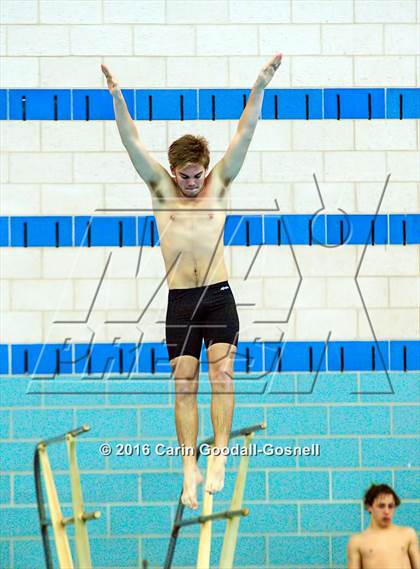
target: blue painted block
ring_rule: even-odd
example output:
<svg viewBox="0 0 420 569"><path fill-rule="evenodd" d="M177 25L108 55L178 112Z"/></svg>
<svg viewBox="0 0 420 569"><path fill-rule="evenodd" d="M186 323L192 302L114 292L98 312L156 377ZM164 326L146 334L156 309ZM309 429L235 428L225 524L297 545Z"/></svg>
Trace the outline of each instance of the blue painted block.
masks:
<svg viewBox="0 0 420 569"><path fill-rule="evenodd" d="M385 89L357 89L352 88L348 89L324 89L324 119L366 119L370 118L374 119L381 118L385 118Z"/></svg>
<svg viewBox="0 0 420 569"><path fill-rule="evenodd" d="M416 528L418 524L418 520L420 517L420 505L418 502L414 503L409 503L405 502L403 507L397 509L395 517L395 523L400 525L413 527Z"/></svg>
<svg viewBox="0 0 420 569"><path fill-rule="evenodd" d="M346 406L338 407L335 406L330 408L330 424L331 434L359 434L363 435L374 434L390 434L391 430L390 421L390 410L388 406Z"/></svg>
<svg viewBox="0 0 420 569"><path fill-rule="evenodd" d="M333 532L358 531L361 523L361 507L357 504L301 504L301 527L303 532Z"/></svg>
<svg viewBox="0 0 420 569"><path fill-rule="evenodd" d="M257 372L263 370L263 347L262 343L256 342L239 342L237 348L234 364L234 371L239 372L244 372L248 373Z"/></svg>
<svg viewBox="0 0 420 569"><path fill-rule="evenodd" d="M337 499L350 500L361 500L364 494L371 484L387 484L392 486L392 475L391 471L355 471L337 471L332 473L332 496L333 500Z"/></svg>
<svg viewBox="0 0 420 569"><path fill-rule="evenodd" d="M50 437L57 436L74 428L73 421L73 411L70 409L63 410L53 409L50 410L38 409L13 410L13 436L17 439L21 438L28 439L45 439Z"/></svg>
<svg viewBox="0 0 420 569"><path fill-rule="evenodd" d="M0 217L0 246L5 247L5 246L9 246L9 218L7 217Z"/></svg>
<svg viewBox="0 0 420 569"><path fill-rule="evenodd" d="M13 557L14 561L13 565L5 566L4 569L26 569L34 567L45 567L45 557L41 539L38 536L37 539L31 539L17 540L13 542ZM55 545L53 539L50 537L49 541L53 567L58 567L58 562Z"/></svg>
<svg viewBox="0 0 420 569"><path fill-rule="evenodd" d="M123 379L109 377L106 386L107 400L110 405L132 405L137 404L166 405L170 403L170 392L173 391L173 380L160 374L157 376L150 374L144 379L137 379L137 375L131 375L128 379L122 378Z"/></svg>
<svg viewBox="0 0 420 569"><path fill-rule="evenodd" d="M152 502L156 502L156 496L159 496L159 501L177 503L182 489L183 477L182 473L168 472L164 473L141 473L141 499L142 503Z"/></svg>
<svg viewBox="0 0 420 569"><path fill-rule="evenodd" d="M94 502L137 502L139 494L138 490L139 482L137 473L128 473L118 474L120 473L105 474L85 473L83 476L83 495L85 503ZM135 460L133 456L130 459Z"/></svg>
<svg viewBox="0 0 420 569"><path fill-rule="evenodd" d="M0 566L6 569L12 569L13 566L10 560L11 558L11 541L0 541ZM15 563L15 569L20 569ZM23 543L21 542L14 542L17 543ZM23 568L24 566L19 566Z"/></svg>
<svg viewBox="0 0 420 569"><path fill-rule="evenodd" d="M256 393L261 393L261 401L265 402L288 403L295 403L296 394L296 389L295 376L293 373L279 372L264 372L259 381L259 389Z"/></svg>
<svg viewBox="0 0 420 569"><path fill-rule="evenodd" d="M250 406L236 406L233 419L232 430L242 429L246 425L253 425L265 423L264 416L264 409L254 406L254 401L251 397ZM205 423L208 427L204 432L211 433L212 431L211 426L208 420L210 418L208 414L205 418ZM231 441L232 444L243 443L242 437ZM255 434L262 435L261 431Z"/></svg>
<svg viewBox="0 0 420 569"><path fill-rule="evenodd" d="M266 482L266 473L263 471L257 471L250 469L247 476L247 481L244 494L244 501L249 502L264 501L267 499ZM225 491L226 500L231 500L233 493L237 475L237 471L236 468L234 472L227 472L226 479L226 493Z"/></svg>
<svg viewBox="0 0 420 569"><path fill-rule="evenodd" d="M224 232L224 245L244 245L248 246L253 245L259 245L263 243L262 230L262 220L261 216L255 216L229 215L227 217Z"/></svg>
<svg viewBox="0 0 420 569"><path fill-rule="evenodd" d="M0 120L5 120L8 118L7 114L8 94L8 90L4 89L0 89Z"/></svg>
<svg viewBox="0 0 420 569"><path fill-rule="evenodd" d="M392 474L390 470L351 470L353 471L339 472L332 472L332 494L333 500L362 500L367 489L373 484L387 484L392 487Z"/></svg>
<svg viewBox="0 0 420 569"><path fill-rule="evenodd" d="M325 346L324 342L286 342L282 343L276 342L264 342L264 365L266 370L275 371L312 371L316 370L325 371L326 367Z"/></svg>
<svg viewBox="0 0 420 569"><path fill-rule="evenodd" d="M329 500L329 479L328 472L310 471L287 471L285 472L268 472L269 488L269 500Z"/></svg>
<svg viewBox="0 0 420 569"><path fill-rule="evenodd" d="M156 437L171 437L175 436L175 432L174 413L173 408L164 407L152 409L146 408L140 410L140 434L143 438L145 436ZM158 442L163 442L159 440Z"/></svg>
<svg viewBox="0 0 420 569"><path fill-rule="evenodd" d="M72 363L73 357L71 344L25 344L19 345L17 344L12 346L12 373L21 374L50 374L73 373Z"/></svg>
<svg viewBox="0 0 420 569"><path fill-rule="evenodd" d="M362 439L362 466L368 466L391 467L393 466L408 467L420 466L420 455L418 451L418 440L411 438L393 437L395 438L376 438Z"/></svg>
<svg viewBox="0 0 420 569"><path fill-rule="evenodd" d="M276 528L276 532L282 533L297 532L298 528L297 511L297 505L257 504L252 506L252 514L241 521L241 532L246 533L267 532L267 520L270 520L270 527Z"/></svg>
<svg viewBox="0 0 420 569"><path fill-rule="evenodd" d="M413 402L418 403L420 394L420 389L419 374L415 372L409 372L393 373L388 374L382 373L360 373L360 394L361 401L394 403L399 402Z"/></svg>
<svg viewBox="0 0 420 569"><path fill-rule="evenodd" d="M400 88L387 88L387 112L386 114L387 118L396 119L413 119L420 118L420 88L414 88L402 89Z"/></svg>
<svg viewBox="0 0 420 569"><path fill-rule="evenodd" d="M307 565L309 559L315 565L327 567L329 563L329 537L285 536L268 536L269 562L270 567L274 564L285 566L294 566Z"/></svg>
<svg viewBox="0 0 420 569"><path fill-rule="evenodd" d="M5 375L9 373L9 367L8 346L4 344L0 345L0 375Z"/></svg>
<svg viewBox="0 0 420 569"><path fill-rule="evenodd" d="M373 484L387 484L392 487L392 474L390 470L353 470L341 472L339 471L332 473L332 496L333 500L361 500L367 489Z"/></svg>
<svg viewBox="0 0 420 569"><path fill-rule="evenodd" d="M388 232L387 215L327 215L327 243L330 245L338 245L347 244L351 245L362 244L367 244L371 245L378 244L388 244Z"/></svg>
<svg viewBox="0 0 420 569"><path fill-rule="evenodd" d="M243 567L247 566L254 567L264 567L266 558L266 545L264 536L244 536L238 538L235 559L235 565ZM212 552L215 558L211 566L218 566L221 548L220 547Z"/></svg>
<svg viewBox="0 0 420 569"><path fill-rule="evenodd" d="M82 470L104 470L106 461L99 451L100 441L96 442L92 442L84 441L81 436L77 444L77 453L79 468ZM92 431L92 435L95 431L95 425L91 425ZM57 465L56 468L68 468ZM63 458L67 460L67 456ZM60 461L62 457L60 454Z"/></svg>
<svg viewBox="0 0 420 569"><path fill-rule="evenodd" d="M1 378L0 384L0 398L3 407L12 407L16 406L20 407L27 406L36 407L41 405L41 396L27 393L27 388L31 381L31 379L27 377L22 377L8 376Z"/></svg>
<svg viewBox="0 0 420 569"><path fill-rule="evenodd" d="M300 447L316 444L320 444L320 456L303 456L299 457L299 466L304 467L326 467L330 468L337 467L352 467L359 466L358 446L358 442L357 438L345 438L311 439L306 438L298 440Z"/></svg>
<svg viewBox="0 0 420 569"><path fill-rule="evenodd" d="M7 475L4 474L0 479L0 504L4 505L10 502L11 498L11 477ZM17 476L18 475L15 475L15 480ZM33 481L32 479L32 483L33 485Z"/></svg>
<svg viewBox="0 0 420 569"><path fill-rule="evenodd" d="M417 468L416 470L411 469L409 470L395 470L395 485L394 487L396 492L402 500L411 499L418 499L420 492L420 472Z"/></svg>
<svg viewBox="0 0 420 569"><path fill-rule="evenodd" d="M31 397L38 396L45 393L45 407L58 406L64 407L89 406L103 406L106 402L106 383L100 378L95 377L89 380L84 377L74 376L56 376L52 378L45 379L41 377L32 378L29 390Z"/></svg>
<svg viewBox="0 0 420 569"><path fill-rule="evenodd" d="M2 522L0 525L0 536L4 537L17 536L37 536L39 529L39 519L36 507L19 508L13 507L2 508Z"/></svg>
<svg viewBox="0 0 420 569"><path fill-rule="evenodd" d="M401 434L420 434L420 411L418 406L393 406L393 433L398 435Z"/></svg>
<svg viewBox="0 0 420 569"><path fill-rule="evenodd" d="M137 435L138 431L137 426L137 414L135 409L128 409L115 407L109 408L101 408L95 409L84 409L76 410L76 425L87 424L91 426L91 436L103 438L113 438L120 437L124 438Z"/></svg>
<svg viewBox="0 0 420 569"><path fill-rule="evenodd" d="M75 344L75 372L89 374L94 373L98 374L113 373L121 374L131 372L134 368L136 360L137 347L135 343L113 344L105 344L100 343L96 344Z"/></svg>
<svg viewBox="0 0 420 569"><path fill-rule="evenodd" d="M138 245L143 246L156 246L160 245L158 230L157 224L154 216L140 216L137 218L138 228Z"/></svg>
<svg viewBox="0 0 420 569"><path fill-rule="evenodd" d="M239 119L244 109L250 94L250 89L199 89L199 120L214 120Z"/></svg>
<svg viewBox="0 0 420 569"><path fill-rule="evenodd" d="M71 99L70 90L24 89L13 89L9 91L9 120L71 120Z"/></svg>
<svg viewBox="0 0 420 569"><path fill-rule="evenodd" d="M33 468L33 458L34 446L33 442L0 442L0 452L2 467L3 471L31 471Z"/></svg>
<svg viewBox="0 0 420 569"><path fill-rule="evenodd" d="M136 119L141 120L197 120L197 91L192 89L184 89L182 90L172 89L136 90Z"/></svg>
<svg viewBox="0 0 420 569"><path fill-rule="evenodd" d="M97 89L83 90L75 89L73 92L73 120L112 120L115 118L112 97L107 89ZM134 90L122 90L123 95L127 105L131 117L134 118Z"/></svg>
<svg viewBox="0 0 420 569"><path fill-rule="evenodd" d="M162 343L149 343L141 344L140 349L138 367L140 373L171 373L171 368L169 362L169 357L166 344Z"/></svg>
<svg viewBox="0 0 420 569"><path fill-rule="evenodd" d="M350 342L330 342L328 345L328 369L331 371L358 371L363 370L376 371L380 371L389 369L389 365L388 342L376 342L352 341Z"/></svg>
<svg viewBox="0 0 420 569"><path fill-rule="evenodd" d="M4 438L9 438L10 436L10 421L11 417L9 411L1 410L0 411L0 429L1 437Z"/></svg>
<svg viewBox="0 0 420 569"><path fill-rule="evenodd" d="M330 373L313 374L297 374L297 390L298 394L297 399L298 403L307 402L313 403L322 402L332 402L336 403L343 402L357 402L357 375L353 373L334 374Z"/></svg>
<svg viewBox="0 0 420 569"><path fill-rule="evenodd" d="M345 567L347 563L347 545L351 535L347 535L349 536L332 537L332 559L333 567L341 566Z"/></svg>
<svg viewBox="0 0 420 569"><path fill-rule="evenodd" d="M75 245L80 246L117 246L119 247L136 245L136 235L135 218L126 216L116 217L97 217L75 216Z"/></svg>
<svg viewBox="0 0 420 569"><path fill-rule="evenodd" d="M103 538L90 538L90 546L92 562L93 567L108 567L113 569L117 567L120 569L138 567L140 566L139 553L138 538L121 538L123 537L113 538L109 537Z"/></svg>
<svg viewBox="0 0 420 569"><path fill-rule="evenodd" d="M325 244L326 240L325 223L325 215L300 215L263 215L264 225L264 244L271 245L278 245L301 244L312 245Z"/></svg>
<svg viewBox="0 0 420 569"><path fill-rule="evenodd" d="M301 119L305 120L314 119L323 119L322 108L322 89L266 89L262 109L262 119Z"/></svg>
<svg viewBox="0 0 420 569"><path fill-rule="evenodd" d="M291 436L296 435L327 434L328 425L327 424L327 411L326 407L307 407L309 406L300 407L296 406L291 408L275 408L271 407L267 409L267 434L278 435L287 435Z"/></svg>
<svg viewBox="0 0 420 569"><path fill-rule="evenodd" d="M49 216L35 217L29 216L27 217L11 217L11 245L21 247L42 247L49 246L56 247L73 245L72 236L72 217L55 217Z"/></svg>
<svg viewBox="0 0 420 569"><path fill-rule="evenodd" d="M167 505L163 506L141 505L135 505L131 506L111 506L111 533L114 535L137 534L168 534L172 525L171 520L171 508Z"/></svg>
<svg viewBox="0 0 420 569"><path fill-rule="evenodd" d="M390 232L390 244L416 244L420 243L420 214L396 214L389 216Z"/></svg>

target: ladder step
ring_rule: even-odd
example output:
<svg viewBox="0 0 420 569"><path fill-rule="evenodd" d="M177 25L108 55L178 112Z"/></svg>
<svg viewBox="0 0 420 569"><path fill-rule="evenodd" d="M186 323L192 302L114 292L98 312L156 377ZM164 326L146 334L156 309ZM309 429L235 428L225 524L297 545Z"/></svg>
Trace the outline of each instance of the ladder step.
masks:
<svg viewBox="0 0 420 569"><path fill-rule="evenodd" d="M266 423L260 423L254 425L233 431L230 433L229 440L243 436L266 429ZM200 444L199 442L198 448L203 444L214 444L214 437L203 440Z"/></svg>
<svg viewBox="0 0 420 569"><path fill-rule="evenodd" d="M100 511L94 511L92 512L83 512L80 518L84 521L89 521L94 519L98 519L102 516ZM75 519L74 516L69 517L63 518L61 522L63 526L73 524L75 523Z"/></svg>
<svg viewBox="0 0 420 569"><path fill-rule="evenodd" d="M173 525L178 528L190 525L199 524L203 524L210 521L221 519L230 519L234 517L241 516L246 516L250 513L248 508L244 508L237 510L228 510L212 514L190 518L186 520L183 520L180 522Z"/></svg>

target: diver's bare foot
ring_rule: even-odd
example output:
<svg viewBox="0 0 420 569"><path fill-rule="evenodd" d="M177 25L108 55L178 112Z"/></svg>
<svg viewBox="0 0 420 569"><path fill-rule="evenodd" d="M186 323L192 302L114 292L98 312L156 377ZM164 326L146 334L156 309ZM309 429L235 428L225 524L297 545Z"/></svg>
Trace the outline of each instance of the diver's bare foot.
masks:
<svg viewBox="0 0 420 569"><path fill-rule="evenodd" d="M223 455L217 455L211 454L208 458L208 464L206 481L205 490L211 494L219 492L223 489L224 484L225 468L227 457Z"/></svg>
<svg viewBox="0 0 420 569"><path fill-rule="evenodd" d="M201 473L197 465L189 465L184 467L184 473L183 492L181 498L182 503L186 506L192 509L198 509L197 490L197 486L203 482L203 478Z"/></svg>

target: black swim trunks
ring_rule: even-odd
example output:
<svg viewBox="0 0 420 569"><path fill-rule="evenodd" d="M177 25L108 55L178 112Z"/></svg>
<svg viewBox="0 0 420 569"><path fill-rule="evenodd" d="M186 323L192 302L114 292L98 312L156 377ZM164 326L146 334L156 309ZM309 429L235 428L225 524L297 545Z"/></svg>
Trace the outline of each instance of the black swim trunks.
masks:
<svg viewBox="0 0 420 569"><path fill-rule="evenodd" d="M239 331L239 320L235 301L228 282L226 281L210 285L186 289L170 289L168 295L168 304L166 318L166 342L170 360L181 355L191 355L199 360L203 339L207 348L213 344L222 342L237 346Z"/></svg>

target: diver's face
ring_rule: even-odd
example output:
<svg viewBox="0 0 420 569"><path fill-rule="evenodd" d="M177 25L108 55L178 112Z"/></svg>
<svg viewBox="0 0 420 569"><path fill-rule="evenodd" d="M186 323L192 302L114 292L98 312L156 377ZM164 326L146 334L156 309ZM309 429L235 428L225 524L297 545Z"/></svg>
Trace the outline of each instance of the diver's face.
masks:
<svg viewBox="0 0 420 569"><path fill-rule="evenodd" d="M382 528L385 528L390 526L392 522L392 519L395 513L396 507L393 495L391 494L380 494L374 501L372 505L367 508L372 517L374 524Z"/></svg>
<svg viewBox="0 0 420 569"><path fill-rule="evenodd" d="M191 198L197 196L204 187L205 175L205 168L200 164L188 164L185 166L172 168L172 174L174 175L177 185L184 196Z"/></svg>

